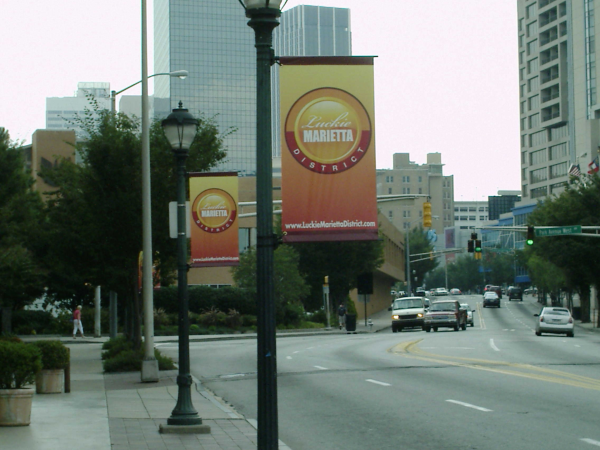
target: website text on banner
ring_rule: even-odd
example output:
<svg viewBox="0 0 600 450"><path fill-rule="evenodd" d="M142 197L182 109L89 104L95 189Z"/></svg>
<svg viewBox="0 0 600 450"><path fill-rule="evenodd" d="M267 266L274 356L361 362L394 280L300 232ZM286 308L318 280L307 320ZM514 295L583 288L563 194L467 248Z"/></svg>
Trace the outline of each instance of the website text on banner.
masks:
<svg viewBox="0 0 600 450"><path fill-rule="evenodd" d="M238 227L238 215L237 211L238 199L238 180L237 173L228 172L226 173L190 173L189 181L190 185L191 215L191 262L193 267L226 266L239 264Z"/></svg>
<svg viewBox="0 0 600 450"><path fill-rule="evenodd" d="M282 225L285 242L378 240L374 130L374 90L373 57L281 57L280 77L282 164Z"/></svg>

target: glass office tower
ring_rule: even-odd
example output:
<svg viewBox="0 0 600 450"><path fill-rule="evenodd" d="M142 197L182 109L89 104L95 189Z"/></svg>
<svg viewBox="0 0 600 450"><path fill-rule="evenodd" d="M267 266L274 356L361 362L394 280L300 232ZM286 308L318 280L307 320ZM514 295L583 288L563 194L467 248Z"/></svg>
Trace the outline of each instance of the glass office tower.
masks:
<svg viewBox="0 0 600 450"><path fill-rule="evenodd" d="M164 117L181 102L194 116L214 117L222 133L233 130L224 140L227 151L227 161L215 170L237 171L243 176L255 175L256 159L256 52L254 46L254 31L248 26L243 7L235 0L205 0L193 2L182 0L155 0L154 9L154 73L185 69L190 73L184 82L166 77L154 77L156 116ZM350 10L312 6L299 6L283 12L280 26L274 31L275 54L288 56L351 55ZM278 119L278 82L273 82L273 117ZM273 155L279 155L279 128L276 120L273 138ZM274 68L274 79L278 76Z"/></svg>

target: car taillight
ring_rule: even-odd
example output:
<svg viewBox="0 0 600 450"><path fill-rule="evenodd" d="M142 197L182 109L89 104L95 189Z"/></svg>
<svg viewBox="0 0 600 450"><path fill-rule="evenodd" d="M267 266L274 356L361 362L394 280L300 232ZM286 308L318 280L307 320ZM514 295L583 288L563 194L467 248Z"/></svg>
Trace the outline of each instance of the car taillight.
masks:
<svg viewBox="0 0 600 450"><path fill-rule="evenodd" d="M569 323L573 323L573 320L571 316L569 319Z"/></svg>
<svg viewBox="0 0 600 450"><path fill-rule="evenodd" d="M540 316L540 322L544 322L544 320L543 316Z"/></svg>

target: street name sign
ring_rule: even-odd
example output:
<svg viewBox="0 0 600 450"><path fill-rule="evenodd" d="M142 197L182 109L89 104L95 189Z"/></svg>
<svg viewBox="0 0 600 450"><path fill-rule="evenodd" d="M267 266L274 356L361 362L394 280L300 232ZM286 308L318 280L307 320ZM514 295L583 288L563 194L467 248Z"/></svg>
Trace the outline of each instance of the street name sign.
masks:
<svg viewBox="0 0 600 450"><path fill-rule="evenodd" d="M535 228L535 236L538 237L557 236L562 235L577 234L582 232L582 229L580 225L573 226L552 227L544 228Z"/></svg>

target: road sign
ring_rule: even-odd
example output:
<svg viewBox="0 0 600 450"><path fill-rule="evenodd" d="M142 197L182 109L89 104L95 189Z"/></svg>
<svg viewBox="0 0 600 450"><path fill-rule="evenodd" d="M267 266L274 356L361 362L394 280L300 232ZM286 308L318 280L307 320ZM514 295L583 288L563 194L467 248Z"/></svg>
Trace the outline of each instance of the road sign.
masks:
<svg viewBox="0 0 600 450"><path fill-rule="evenodd" d="M557 236L562 235L577 234L582 232L582 229L580 225L572 226L553 227L543 228L535 227L535 236L538 237Z"/></svg>

